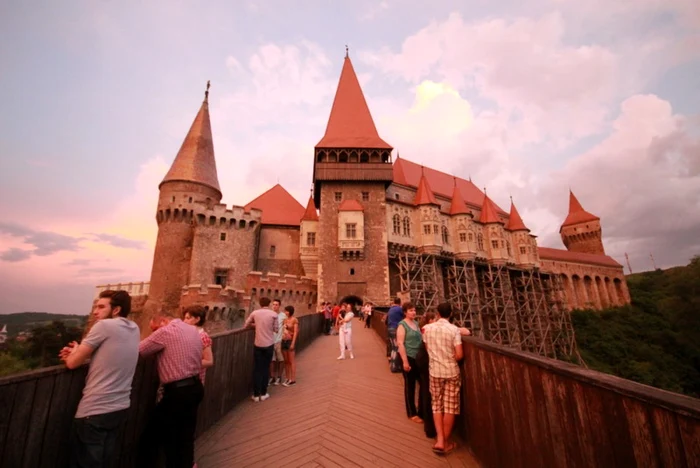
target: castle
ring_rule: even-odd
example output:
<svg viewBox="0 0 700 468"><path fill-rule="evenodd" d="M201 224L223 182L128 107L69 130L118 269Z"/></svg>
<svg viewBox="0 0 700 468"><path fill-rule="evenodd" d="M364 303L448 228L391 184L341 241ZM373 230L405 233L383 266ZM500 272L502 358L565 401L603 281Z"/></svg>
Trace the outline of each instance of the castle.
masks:
<svg viewBox="0 0 700 468"><path fill-rule="evenodd" d="M190 304L205 304L215 320L250 311L262 295L280 297L285 304L293 304L303 313L313 312L320 301L337 301L348 294L386 306L395 295L409 298L426 310L445 299L454 301L471 326L504 342L513 339L507 316L522 314L527 310L594 308L625 304L630 301L622 266L604 253L600 218L584 210L572 192L569 196L569 213L559 231L567 250L540 247L512 202L507 213L472 183L393 155L393 148L379 136L350 59L346 54L325 134L313 150L313 192L305 208L278 184L243 207L222 205L209 117L208 92L171 167L160 184L156 216L158 232L147 299L173 313Z"/></svg>

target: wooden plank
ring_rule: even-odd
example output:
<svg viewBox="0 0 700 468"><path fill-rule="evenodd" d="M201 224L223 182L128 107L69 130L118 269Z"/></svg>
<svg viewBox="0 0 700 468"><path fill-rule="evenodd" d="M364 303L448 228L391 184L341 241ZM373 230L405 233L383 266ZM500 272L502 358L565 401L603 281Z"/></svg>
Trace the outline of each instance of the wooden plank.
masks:
<svg viewBox="0 0 700 468"><path fill-rule="evenodd" d="M38 466L40 463L43 447L45 433L48 426L48 416L51 404L55 381L57 377L56 375L50 375L37 380L36 388L31 407L31 414L29 420L29 430L27 436L23 461L23 466L32 468Z"/></svg>
<svg viewBox="0 0 700 468"><path fill-rule="evenodd" d="M626 398L622 401L630 433L630 437L635 458L638 466L651 467L656 467L660 465L656 454L657 449L652 433L651 424L648 417L645 405L632 399Z"/></svg>
<svg viewBox="0 0 700 468"><path fill-rule="evenodd" d="M23 465L23 459L29 427L33 400L37 382L35 379L21 382L17 385L10 425L7 432L4 454L2 461L3 466L15 468Z"/></svg>
<svg viewBox="0 0 700 468"><path fill-rule="evenodd" d="M0 453L5 454L5 442L9 428L12 423L12 417L11 417L14 404L14 400L18 384L8 384L0 387ZM0 464L4 457L0 456Z"/></svg>
<svg viewBox="0 0 700 468"><path fill-rule="evenodd" d="M682 440L675 415L666 409L650 407L651 422L655 436L655 445L657 456L659 457L661 466L668 467L672 467L685 466L685 458L683 452L683 445Z"/></svg>
<svg viewBox="0 0 700 468"><path fill-rule="evenodd" d="M678 426L681 436L686 463L689 468L696 468L700 467L700 425L696 419L680 415L677 415Z"/></svg>

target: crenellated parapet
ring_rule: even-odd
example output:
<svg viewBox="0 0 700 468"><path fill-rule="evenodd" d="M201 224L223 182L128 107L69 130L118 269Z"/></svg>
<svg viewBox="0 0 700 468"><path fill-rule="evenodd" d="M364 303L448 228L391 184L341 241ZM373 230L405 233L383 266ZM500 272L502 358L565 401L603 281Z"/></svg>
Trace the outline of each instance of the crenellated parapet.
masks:
<svg viewBox="0 0 700 468"><path fill-rule="evenodd" d="M210 206L204 203L194 203L188 207L162 207L157 211L156 219L159 225L165 222L178 222L191 223L198 227L203 226L210 226L225 229L254 230L260 223L262 216L262 211L254 208L247 212L244 207L232 205L229 209L226 204L218 204Z"/></svg>
<svg viewBox="0 0 700 468"><path fill-rule="evenodd" d="M271 299L281 299L283 307L287 305L294 305L297 315L302 315L315 312L317 297L317 284L315 280L310 277L275 273L265 273L253 271L248 273L247 280L246 291L250 296L252 307L257 308L260 297L268 297Z"/></svg>

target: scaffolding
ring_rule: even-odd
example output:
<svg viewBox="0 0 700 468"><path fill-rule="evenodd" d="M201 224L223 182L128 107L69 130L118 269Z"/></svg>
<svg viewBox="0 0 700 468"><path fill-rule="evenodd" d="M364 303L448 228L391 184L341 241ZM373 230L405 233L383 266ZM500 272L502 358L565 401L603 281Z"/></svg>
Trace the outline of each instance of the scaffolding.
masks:
<svg viewBox="0 0 700 468"><path fill-rule="evenodd" d="M446 281L447 297L453 306L453 313L454 321L462 326L469 328L474 336L481 337L483 333L483 326L479 312L479 306L478 285L476 275L475 266L473 261L461 261L453 257L446 265Z"/></svg>
<svg viewBox="0 0 700 468"><path fill-rule="evenodd" d="M411 300L419 311L426 311L436 308L440 299L439 281L437 263L436 257L433 255L410 252L397 253L397 263L399 268L399 272L401 291L409 293Z"/></svg>
<svg viewBox="0 0 700 468"><path fill-rule="evenodd" d="M504 264L487 264L477 270L480 296L480 313L484 331L484 338L495 343L521 349L521 339L513 297L513 291L508 270Z"/></svg>

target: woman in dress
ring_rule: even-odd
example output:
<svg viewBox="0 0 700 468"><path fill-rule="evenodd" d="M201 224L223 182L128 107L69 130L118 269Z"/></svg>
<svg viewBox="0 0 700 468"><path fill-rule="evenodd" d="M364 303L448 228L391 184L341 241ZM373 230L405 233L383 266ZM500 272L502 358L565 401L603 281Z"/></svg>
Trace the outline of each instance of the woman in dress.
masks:
<svg viewBox="0 0 700 468"><path fill-rule="evenodd" d="M282 385L286 387L292 386L296 384L295 375L296 377L295 346L298 335L299 324L298 319L294 316L295 308L290 305L285 307L284 312L286 317L283 323L283 333L281 346L285 365L285 375L288 377Z"/></svg>
<svg viewBox="0 0 700 468"><path fill-rule="evenodd" d="M204 383L207 368L212 367L214 362L212 348L212 340L203 327L206 320L206 311L203 306L196 305L185 308L184 313L183 321L188 324L195 326L199 332L203 347L201 368L200 373L200 379L203 385Z"/></svg>
<svg viewBox="0 0 700 468"><path fill-rule="evenodd" d="M415 320L416 316L416 309L414 304L407 302L402 305L404 315L404 319L400 321L397 330L397 341L398 351L401 357L403 365L404 391L405 404L408 418L417 423L422 423L423 421L419 415L416 405L416 384L420 378L419 369L416 360L416 356L422 343L422 337L419 325Z"/></svg>

